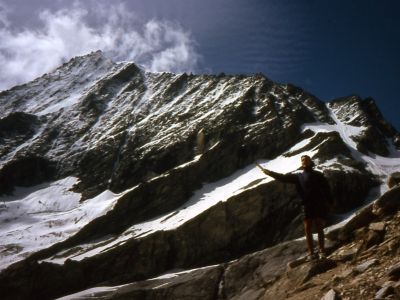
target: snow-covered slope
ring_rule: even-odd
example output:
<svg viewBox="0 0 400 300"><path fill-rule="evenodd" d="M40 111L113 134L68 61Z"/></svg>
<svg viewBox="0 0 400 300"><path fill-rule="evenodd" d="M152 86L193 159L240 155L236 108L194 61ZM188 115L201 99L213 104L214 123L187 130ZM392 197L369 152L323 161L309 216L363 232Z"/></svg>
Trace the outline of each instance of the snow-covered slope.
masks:
<svg viewBox="0 0 400 300"><path fill-rule="evenodd" d="M357 148L357 144L354 138L360 136L367 128L361 125L359 126L348 125L359 117L356 112L350 120L345 123L341 121L338 117L339 112L338 109L330 108L331 105L328 102L327 106L330 116L334 121L334 125L320 124L304 124L302 130L309 129L316 133L321 132L330 132L334 131L338 132L341 138L351 152L351 156L356 160L365 164L367 170L379 177L382 181L382 192L387 190L386 182L389 176L400 169L400 151L396 149L396 148L392 141L388 141L389 155L385 157L370 152L368 155L361 153Z"/></svg>
<svg viewBox="0 0 400 300"><path fill-rule="evenodd" d="M27 84L15 87L8 91L3 91L2 94L7 96L7 101L2 101L1 117L16 111L21 111L38 115L44 115L56 112L74 105L79 101L79 98L102 78L111 72L115 72L116 67L112 61L104 57L100 51L91 54L91 59L83 59L79 57L74 59L53 71Z"/></svg>
<svg viewBox="0 0 400 300"><path fill-rule="evenodd" d="M55 297L105 281L121 282L153 277L172 268L187 268L232 259L238 256L301 235L300 205L294 189L279 184L264 176L255 166L255 161L272 170L283 173L299 171L300 155L309 154L327 177L334 193L337 213L345 213L362 205L374 186L379 185L381 194L387 189L385 183L390 174L400 169L400 156L397 131L383 119L373 101L352 96L325 104L301 89L290 85L279 85L262 76L226 76L150 73L130 62L116 64L104 57L100 51L72 60L54 71L26 84L0 93L0 189L2 205L0 209L0 237L3 242L0 249L0 268L4 269L16 261L17 272L9 273L10 268L3 270L3 279L19 275L21 281L30 279L23 270L66 270L73 269L80 274L93 273L89 279L69 278L64 289L47 291L46 297ZM50 284L51 280L29 290Z"/></svg>
<svg viewBox="0 0 400 300"><path fill-rule="evenodd" d="M121 195L116 195L109 191L105 191L97 196L82 203L79 203L80 195L71 191L72 186L77 182L77 178L69 177L57 181L29 188L17 188L12 196L2 196L3 205L0 209L0 222L2 225L0 231L0 238L2 242L0 249L1 256L0 269L3 269L12 263L25 258L36 251L40 250L65 239L78 232L81 228L94 219L104 214L111 209Z"/></svg>

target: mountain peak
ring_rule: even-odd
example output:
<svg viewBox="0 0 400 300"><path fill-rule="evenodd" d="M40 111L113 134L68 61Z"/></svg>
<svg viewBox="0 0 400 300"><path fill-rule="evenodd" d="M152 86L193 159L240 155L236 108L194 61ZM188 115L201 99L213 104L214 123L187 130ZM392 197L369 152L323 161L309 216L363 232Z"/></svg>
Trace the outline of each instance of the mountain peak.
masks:
<svg viewBox="0 0 400 300"><path fill-rule="evenodd" d="M0 193L13 193L0 197L0 237L2 241L0 263L0 284L8 294L1 297L8 299L36 297L49 299L107 282L118 284L154 277L175 268L190 268L231 261L258 250L300 237L303 232L300 200L293 186L285 186L267 177L255 167L256 162L271 170L283 173L298 172L301 155L309 155L328 180L334 195L334 213L348 213L386 190L384 182L400 165L400 153L393 145L392 132L381 126L381 116L372 102L351 96L327 104L298 87L274 83L262 76L195 75L146 72L132 62L114 63L99 51L72 59L52 72L0 95ZM32 276L39 280L31 286Z"/></svg>
<svg viewBox="0 0 400 300"><path fill-rule="evenodd" d="M80 65L83 63L90 63L98 65L103 63L105 62L109 64L115 64L112 60L105 56L105 54L100 50L96 50L98 51L93 51L87 54L82 55L73 57L67 62L63 64L60 68L67 65Z"/></svg>
<svg viewBox="0 0 400 300"><path fill-rule="evenodd" d="M2 109L0 112L0 117L12 112L21 111L28 113L41 115L58 110L64 107L68 104L72 104L80 95L97 81L112 71L116 64L106 57L100 50L86 55L75 57L54 70L30 82L13 88L0 94L0 102Z"/></svg>

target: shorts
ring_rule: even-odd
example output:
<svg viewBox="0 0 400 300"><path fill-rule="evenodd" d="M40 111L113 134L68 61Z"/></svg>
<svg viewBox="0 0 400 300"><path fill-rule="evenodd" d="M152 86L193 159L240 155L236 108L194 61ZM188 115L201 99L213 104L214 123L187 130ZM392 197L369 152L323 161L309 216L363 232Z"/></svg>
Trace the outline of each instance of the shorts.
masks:
<svg viewBox="0 0 400 300"><path fill-rule="evenodd" d="M318 204L308 205L303 205L303 219L322 219L326 220L328 216L328 210L326 205L319 203Z"/></svg>

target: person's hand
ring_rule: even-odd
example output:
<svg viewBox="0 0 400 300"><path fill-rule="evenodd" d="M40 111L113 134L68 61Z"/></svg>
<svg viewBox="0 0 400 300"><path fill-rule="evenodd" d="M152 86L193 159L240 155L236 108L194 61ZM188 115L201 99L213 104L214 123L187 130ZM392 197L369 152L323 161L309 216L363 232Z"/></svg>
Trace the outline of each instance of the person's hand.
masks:
<svg viewBox="0 0 400 300"><path fill-rule="evenodd" d="M269 175L269 170L268 170L264 168L260 165L257 163L256 164L256 165L264 174Z"/></svg>

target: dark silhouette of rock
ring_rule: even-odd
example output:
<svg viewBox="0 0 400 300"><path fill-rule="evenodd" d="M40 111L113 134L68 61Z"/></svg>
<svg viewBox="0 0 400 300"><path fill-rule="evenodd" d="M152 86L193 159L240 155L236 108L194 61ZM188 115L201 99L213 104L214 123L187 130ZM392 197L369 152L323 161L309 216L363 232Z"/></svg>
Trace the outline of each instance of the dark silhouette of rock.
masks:
<svg viewBox="0 0 400 300"><path fill-rule="evenodd" d="M397 264L393 266L387 271L387 275L391 277L393 277L397 279L400 279L400 263Z"/></svg>

